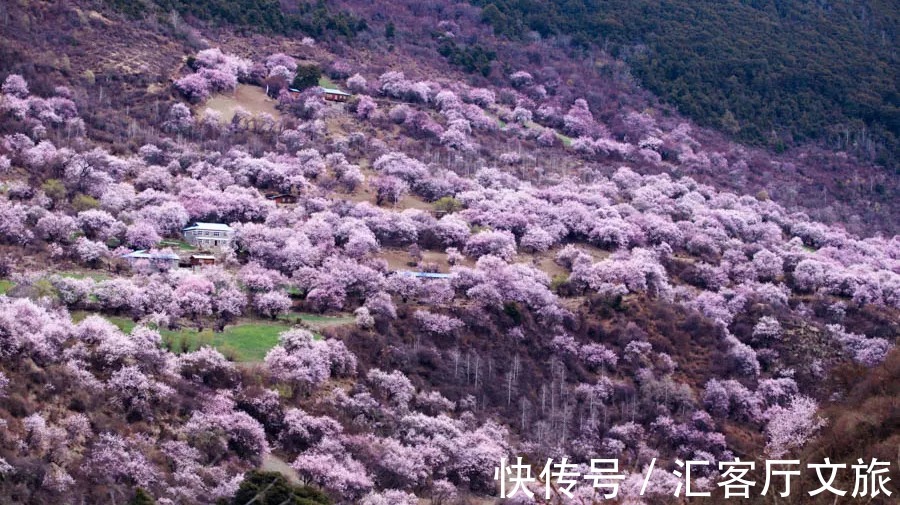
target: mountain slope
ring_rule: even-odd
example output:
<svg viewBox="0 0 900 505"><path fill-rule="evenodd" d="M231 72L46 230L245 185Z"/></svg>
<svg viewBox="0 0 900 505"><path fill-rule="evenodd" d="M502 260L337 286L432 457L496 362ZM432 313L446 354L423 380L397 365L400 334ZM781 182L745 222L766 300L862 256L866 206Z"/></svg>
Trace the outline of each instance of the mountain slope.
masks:
<svg viewBox="0 0 900 505"><path fill-rule="evenodd" d="M852 144L874 159L896 166L900 121L897 48L898 13L893 2L867 1L838 2L712 1L669 0L661 1L594 0L567 2L499 0L480 0L473 2L484 7L483 18L499 33L520 39L531 29L543 35L571 35L573 44L608 47L627 61L645 86L698 122L727 132L742 140L781 148L811 139L826 139L834 146L847 147Z"/></svg>
<svg viewBox="0 0 900 505"><path fill-rule="evenodd" d="M493 469L506 456L537 464L565 455L580 464L599 456L620 460L623 501L635 502L648 464L657 464L645 503L672 504L676 459L755 460L784 456L855 463L854 446L882 459L896 451L896 382L900 328L900 256L895 185L883 168L812 144L778 154L732 142L713 130L698 127L638 86L624 63L599 50L573 47L562 38L496 38L478 8L464 2L410 0L381 5L353 0L311 6L366 22L355 35L326 27L320 35L244 22L274 4L216 0L192 5L146 1L143 17L88 0L72 3L24 2L6 6L0 25L0 496L22 503L168 503L244 505L258 491L261 500L366 505L465 505L497 502ZM190 222L220 223L211 236L223 248L202 254L181 233ZM597 490L579 484L575 504L597 503ZM695 482L721 497L715 470ZM352 92L347 102L330 100L320 85ZM209 9L236 6L231 22ZM285 479L251 471L260 467L279 470ZM818 503L800 492L797 503Z"/></svg>

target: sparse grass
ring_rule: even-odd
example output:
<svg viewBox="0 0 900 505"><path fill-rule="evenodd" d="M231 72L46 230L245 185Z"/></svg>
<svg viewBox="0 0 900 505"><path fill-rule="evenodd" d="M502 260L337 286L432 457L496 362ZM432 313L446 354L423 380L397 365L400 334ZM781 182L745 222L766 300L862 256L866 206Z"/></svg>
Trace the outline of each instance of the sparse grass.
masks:
<svg viewBox="0 0 900 505"><path fill-rule="evenodd" d="M571 146L572 142L572 138L558 132L555 132L556 136L561 140L564 146L569 147Z"/></svg>
<svg viewBox="0 0 900 505"><path fill-rule="evenodd" d="M241 107L254 116L264 113L268 113L277 120L281 115L275 107L275 101L269 98L262 87L240 83L233 94L220 94L213 96L202 105L198 106L196 113L201 114L204 109L211 109L220 113L223 122L229 123L233 117L237 107Z"/></svg>
<svg viewBox="0 0 900 505"><path fill-rule="evenodd" d="M388 262L388 268L392 271L416 269L409 266L410 257L407 250L396 248L383 248L378 257ZM447 252L439 250L428 250L421 250L423 256L420 264L429 263L435 263L438 267L438 272L445 273L449 272L450 266L447 260ZM471 258L465 257L459 265L471 267L474 267L475 263Z"/></svg>
<svg viewBox="0 0 900 505"><path fill-rule="evenodd" d="M60 271L54 273L63 277L67 277L77 279L81 279L90 278L96 281L101 281L106 280L110 278L110 276L104 273L99 272L85 271Z"/></svg>
<svg viewBox="0 0 900 505"><path fill-rule="evenodd" d="M9 292L15 285L12 281L4 279L0 279L0 295L3 295Z"/></svg>

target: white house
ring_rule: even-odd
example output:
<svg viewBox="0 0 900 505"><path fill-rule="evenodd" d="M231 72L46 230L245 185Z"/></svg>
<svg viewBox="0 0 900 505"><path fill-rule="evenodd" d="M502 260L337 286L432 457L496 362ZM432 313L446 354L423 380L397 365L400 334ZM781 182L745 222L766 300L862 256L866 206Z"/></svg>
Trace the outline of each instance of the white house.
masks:
<svg viewBox="0 0 900 505"><path fill-rule="evenodd" d="M183 229L183 234L186 241L190 244L202 250L221 250L230 247L234 232L233 228L226 224L218 223L212 223L198 222Z"/></svg>

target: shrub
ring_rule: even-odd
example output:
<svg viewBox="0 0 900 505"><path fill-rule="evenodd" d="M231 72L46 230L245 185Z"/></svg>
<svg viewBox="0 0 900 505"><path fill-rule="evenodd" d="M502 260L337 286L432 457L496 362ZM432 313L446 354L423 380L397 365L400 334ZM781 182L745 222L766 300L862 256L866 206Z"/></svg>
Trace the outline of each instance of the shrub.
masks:
<svg viewBox="0 0 900 505"><path fill-rule="evenodd" d="M302 91L312 87L317 86L321 77L322 73L321 69L318 64L312 63L302 63L297 66L295 75L291 83L291 87Z"/></svg>
<svg viewBox="0 0 900 505"><path fill-rule="evenodd" d="M446 196L439 199L433 204L436 211L440 213L445 213L447 214L459 211L464 207L461 202L455 198L451 196Z"/></svg>

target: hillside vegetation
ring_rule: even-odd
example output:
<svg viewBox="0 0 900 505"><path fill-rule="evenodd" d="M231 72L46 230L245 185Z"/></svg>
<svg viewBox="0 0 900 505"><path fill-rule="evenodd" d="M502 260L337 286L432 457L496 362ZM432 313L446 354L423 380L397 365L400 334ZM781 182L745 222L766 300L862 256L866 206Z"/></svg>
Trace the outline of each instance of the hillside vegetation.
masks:
<svg viewBox="0 0 900 505"><path fill-rule="evenodd" d="M173 13L190 18L203 21L226 24L233 28L269 33L288 34L302 33L318 37L328 33L351 37L366 29L366 22L345 12L328 9L326 2L291 2L287 9L283 8L282 3L276 0L213 0L200 2L188 0L152 0L148 1L104 0L109 5L133 18L148 16L171 16Z"/></svg>
<svg viewBox="0 0 900 505"><path fill-rule="evenodd" d="M895 3L880 1L825 2L753 0L705 1L685 0L579 0L564 2L502 0L474 0L483 7L483 19L499 33L518 39L532 31L547 35L568 35L576 46L609 48L628 62L643 85L699 122L730 133L741 140L778 147L815 138L827 138L836 145L862 144L873 153L880 151L882 162L896 155L900 130L900 96L897 89L900 64L897 58L898 12Z"/></svg>
<svg viewBox="0 0 900 505"><path fill-rule="evenodd" d="M808 145L779 154L737 143L680 115L637 85L624 63L603 51L574 47L564 38L497 39L479 7L450 0L399 0L388 7L359 0L336 0L321 8L366 20L366 28L352 37L327 29L320 38L293 27L285 33L212 14L228 5L247 16L271 4L199 2L181 15L145 1L143 17L99 1L11 3L0 25L0 503L211 505L487 505L499 502L494 470L503 458L522 457L539 472L548 458L567 457L583 474L594 457L619 460L622 504L679 505L678 460L710 461L693 483L724 504L719 463L785 458L854 464L858 457L894 458L897 444L900 294L897 180L852 153ZM597 505L603 490L580 478L571 492L530 483L541 505ZM815 480L802 478L793 505L822 503L806 494ZM213 223L203 243L183 232L191 223ZM756 486L748 503L774 505ZM642 479L651 463L657 468L642 497ZM282 16L300 6L280 2ZM322 84L348 92L325 94Z"/></svg>

